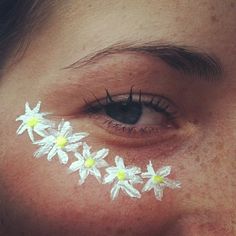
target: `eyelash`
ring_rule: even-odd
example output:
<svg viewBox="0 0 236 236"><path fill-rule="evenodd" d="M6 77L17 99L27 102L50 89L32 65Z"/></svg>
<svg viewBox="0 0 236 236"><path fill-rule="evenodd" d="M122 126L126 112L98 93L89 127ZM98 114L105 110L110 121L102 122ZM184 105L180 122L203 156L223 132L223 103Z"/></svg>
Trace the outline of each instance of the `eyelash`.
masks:
<svg viewBox="0 0 236 236"><path fill-rule="evenodd" d="M129 92L124 95L117 95L113 96L106 88L106 97L102 99L98 99L94 94L95 101L89 103L84 99L86 105L85 108L85 113L89 114L92 117L96 118L97 120L101 119L101 112L103 117L102 125L106 127L110 132L116 132L121 135L127 135L135 137L146 134L149 135L159 133L164 129L166 130L172 128L179 128L176 121L178 116L178 110L176 106L169 99L161 95L145 94L140 89L139 93L133 93L133 85ZM108 117L107 112L108 107L113 107L119 105L133 106L138 104L141 106L152 110L160 114L165 115L166 123L159 126L136 127L132 124L123 123L119 121L112 118L113 117L108 118L104 118L104 113Z"/></svg>

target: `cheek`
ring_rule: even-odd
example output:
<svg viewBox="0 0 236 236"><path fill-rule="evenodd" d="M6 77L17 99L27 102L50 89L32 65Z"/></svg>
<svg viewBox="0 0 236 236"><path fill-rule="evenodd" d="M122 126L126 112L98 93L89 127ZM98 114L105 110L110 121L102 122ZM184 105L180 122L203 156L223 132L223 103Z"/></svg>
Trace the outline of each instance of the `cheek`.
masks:
<svg viewBox="0 0 236 236"><path fill-rule="evenodd" d="M67 235L71 234L90 235L94 234L99 235L106 233L110 235L155 235L162 231L164 227L176 219L177 215L192 211L193 209L204 208L223 209L224 205L220 204L219 178L223 173L218 171L219 175L213 174L221 164L221 162L209 162L207 158L203 159L214 150L213 145L206 156L204 149L205 145L197 145L195 151L193 146L177 153L175 157L154 161L156 166L167 164L175 168L171 178L181 180L183 189L177 190L165 190L163 202L156 201L152 192L144 193L141 200L133 200L121 193L116 201L110 201L110 185L101 185L90 175L83 186L78 186L78 174L68 175L66 166L59 165L56 158L52 162L48 162L45 157L38 159L33 158L33 154L36 149L25 134L19 137L15 135L16 126L12 125L3 139L2 145L8 148L3 148L0 165L0 176L1 210L7 232L18 232L22 230L34 234ZM108 160L109 164L113 164L115 155L119 153L127 157L127 164L136 164L144 170L149 158L155 151L155 147L151 152L140 148L139 152L123 151L119 147L113 148ZM95 148L99 145L99 140L92 139L88 141ZM134 162L138 155L143 161Z"/></svg>
<svg viewBox="0 0 236 236"><path fill-rule="evenodd" d="M139 200L133 200L121 193L116 201L111 201L110 194L111 185L100 185L94 177L89 176L84 185L78 186L78 178L77 174L68 175L66 166L59 165L56 158L52 162L48 162L45 157L38 159L33 158L33 154L36 149L30 142L26 134L19 137L15 136L15 128L10 130L8 137L14 137L10 139L4 139L7 149L1 157L0 174L1 216L4 220L4 226L8 232L17 232L21 231L30 232L34 235L40 234L44 230L44 234L59 235L73 235L79 232L83 235L93 234L104 235L104 233L111 235L130 235L131 231L133 235L155 235L166 222L170 220L175 213L176 205L177 201L171 191L167 193L164 202L156 201L152 193L145 194L143 198ZM111 159L107 159L109 163L113 164L115 153L111 153ZM142 186L138 186L139 190Z"/></svg>

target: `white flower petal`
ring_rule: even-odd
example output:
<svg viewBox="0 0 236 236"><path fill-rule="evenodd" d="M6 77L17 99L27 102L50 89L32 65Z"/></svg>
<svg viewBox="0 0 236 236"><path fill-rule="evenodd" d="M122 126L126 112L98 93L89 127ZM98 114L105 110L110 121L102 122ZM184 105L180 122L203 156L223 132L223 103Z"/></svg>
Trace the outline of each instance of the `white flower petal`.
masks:
<svg viewBox="0 0 236 236"><path fill-rule="evenodd" d="M161 168L156 172L156 176L157 175L165 177L169 175L171 171L171 166L165 166Z"/></svg>
<svg viewBox="0 0 236 236"><path fill-rule="evenodd" d="M83 154L82 154L84 158L85 158L91 155L90 151L91 147L86 144L88 143L83 143Z"/></svg>
<svg viewBox="0 0 236 236"><path fill-rule="evenodd" d="M104 177L103 184L109 184L113 182L116 177L116 175L110 174L106 174Z"/></svg>
<svg viewBox="0 0 236 236"><path fill-rule="evenodd" d="M38 113L40 111L41 101L39 101L36 106L32 111L36 113Z"/></svg>
<svg viewBox="0 0 236 236"><path fill-rule="evenodd" d="M59 149L57 152L59 157L59 160L61 164L67 164L68 160L68 157L67 153Z"/></svg>
<svg viewBox="0 0 236 236"><path fill-rule="evenodd" d="M36 141L33 143L41 146L44 145L48 145L46 146L54 144L55 140L55 137L51 135L50 136L46 136L46 137L38 141Z"/></svg>
<svg viewBox="0 0 236 236"><path fill-rule="evenodd" d="M95 167L89 170L89 172L94 176L95 176L98 181L101 182L101 174L99 170Z"/></svg>
<svg viewBox="0 0 236 236"><path fill-rule="evenodd" d="M120 186L116 184L115 184L111 190L111 197L113 201L115 198L117 198L118 194L119 194Z"/></svg>
<svg viewBox="0 0 236 236"><path fill-rule="evenodd" d="M49 146L43 146L39 148L34 154L35 157L38 158L48 153L51 149L51 147Z"/></svg>
<svg viewBox="0 0 236 236"><path fill-rule="evenodd" d="M34 142L34 138L32 128L28 127L27 130L29 136L32 142Z"/></svg>
<svg viewBox="0 0 236 236"><path fill-rule="evenodd" d="M72 152L70 151L75 152L76 152L77 148L79 147L81 143L77 143L73 144L70 144L65 147L65 150L68 152Z"/></svg>
<svg viewBox="0 0 236 236"><path fill-rule="evenodd" d="M36 133L40 136L42 137L46 137L48 135L47 131L43 130L44 129L39 129L36 127L34 129L35 133Z"/></svg>
<svg viewBox="0 0 236 236"><path fill-rule="evenodd" d="M155 176L153 175L148 172L145 172L141 174L142 178L152 178L150 177Z"/></svg>
<svg viewBox="0 0 236 236"><path fill-rule="evenodd" d="M74 152L76 153L74 154L76 158L80 160L84 160L83 156L78 152Z"/></svg>
<svg viewBox="0 0 236 236"><path fill-rule="evenodd" d="M177 181L171 180L167 178L165 178L164 181L165 185L168 187L172 189L181 188L181 184L180 181Z"/></svg>
<svg viewBox="0 0 236 236"><path fill-rule="evenodd" d="M149 161L149 164L147 166L147 170L152 176L155 175L155 170L154 172L153 166L151 161Z"/></svg>
<svg viewBox="0 0 236 236"><path fill-rule="evenodd" d="M47 119L41 118L41 124L42 124L46 126L48 126L48 129L50 127L55 128L55 124L56 126L55 122ZM41 113L42 116L47 115L52 113Z"/></svg>
<svg viewBox="0 0 236 236"><path fill-rule="evenodd" d="M122 190L124 190L130 197L141 198L141 196L140 192L136 189L130 184L129 185L128 181L123 181L122 186L121 184Z"/></svg>
<svg viewBox="0 0 236 236"><path fill-rule="evenodd" d="M48 161L52 161L51 160L57 153L57 148L55 144L49 152L47 157Z"/></svg>
<svg viewBox="0 0 236 236"><path fill-rule="evenodd" d="M116 174L119 170L119 168L115 167L108 167L107 169L106 167L106 172L109 174L115 174L116 176Z"/></svg>
<svg viewBox="0 0 236 236"><path fill-rule="evenodd" d="M60 133L63 137L64 136L69 132L70 132L72 128L69 121L68 121L64 122L64 123L61 129Z"/></svg>
<svg viewBox="0 0 236 236"><path fill-rule="evenodd" d="M134 176L128 181L132 184L136 184L141 183L139 184L143 183L143 181L141 177L139 176L135 176L137 175Z"/></svg>
<svg viewBox="0 0 236 236"><path fill-rule="evenodd" d="M141 169L139 167L135 167L131 166L133 167L128 167L126 170L127 174L131 176L138 174L142 173L141 172Z"/></svg>
<svg viewBox="0 0 236 236"><path fill-rule="evenodd" d="M59 136L59 133L56 129L49 127L47 130L49 134L55 138L55 137Z"/></svg>
<svg viewBox="0 0 236 236"><path fill-rule="evenodd" d="M149 191L153 188L154 188L154 185L152 179L149 179L144 186L142 190L142 192Z"/></svg>
<svg viewBox="0 0 236 236"><path fill-rule="evenodd" d="M105 160L101 159L99 160L97 160L96 163L96 167L99 168L107 167L108 165L108 164Z"/></svg>
<svg viewBox="0 0 236 236"><path fill-rule="evenodd" d="M23 122L19 127L16 132L19 136L20 135L27 129L27 127Z"/></svg>
<svg viewBox="0 0 236 236"><path fill-rule="evenodd" d="M62 128L64 124L64 119L62 119L58 125L58 130L59 132Z"/></svg>
<svg viewBox="0 0 236 236"><path fill-rule="evenodd" d="M99 150L94 157L95 160L99 159L104 158L108 155L109 151L109 149L108 149L102 148L104 149Z"/></svg>
<svg viewBox="0 0 236 236"><path fill-rule="evenodd" d="M80 185L84 183L85 180L88 176L89 175L89 171L86 169L84 168L80 170L79 175L80 173L80 178L81 178L79 182Z"/></svg>
<svg viewBox="0 0 236 236"><path fill-rule="evenodd" d="M83 160L79 160L74 162L69 166L69 172L71 172L71 173L76 171L80 169L84 163L84 161Z"/></svg>
<svg viewBox="0 0 236 236"><path fill-rule="evenodd" d="M27 101L25 104L25 113L30 113L31 111L30 106L29 108L29 103Z"/></svg>
<svg viewBox="0 0 236 236"><path fill-rule="evenodd" d="M115 159L116 166L121 169L125 169L125 167L124 162L122 157L118 156L116 156Z"/></svg>
<svg viewBox="0 0 236 236"><path fill-rule="evenodd" d="M40 130L44 130L49 128L50 127L52 126L46 124L40 123L38 123L35 127L35 129Z"/></svg>
<svg viewBox="0 0 236 236"><path fill-rule="evenodd" d="M24 122L27 117L26 115L21 115L17 117L16 120L17 121L23 121L24 124L26 122Z"/></svg>
<svg viewBox="0 0 236 236"><path fill-rule="evenodd" d="M161 201L163 197L163 188L158 187L158 186L157 184L154 188L154 191L156 199L157 199Z"/></svg>
<svg viewBox="0 0 236 236"><path fill-rule="evenodd" d="M69 137L68 136L68 141L71 143L77 142L81 140L83 138L89 135L89 134L85 132L80 132L82 133L76 133Z"/></svg>

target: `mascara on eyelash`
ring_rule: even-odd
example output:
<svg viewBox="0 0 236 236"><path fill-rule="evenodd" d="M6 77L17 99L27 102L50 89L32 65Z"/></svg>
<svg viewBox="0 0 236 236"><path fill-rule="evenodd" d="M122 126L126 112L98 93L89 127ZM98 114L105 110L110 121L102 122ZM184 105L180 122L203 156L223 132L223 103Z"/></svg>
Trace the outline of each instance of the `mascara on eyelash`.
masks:
<svg viewBox="0 0 236 236"><path fill-rule="evenodd" d="M126 106L134 104L141 104L153 109L157 112L164 113L162 114L166 115L169 120L173 120L176 119L179 113L178 113L177 109L174 109L174 105L170 100L165 97L161 95L146 94L141 91L141 89L140 88L139 93L134 93L133 91L133 87L135 86L131 86L131 87L128 94L126 95L111 95L111 94L108 89L105 89L106 93L106 94L105 98L101 99L97 98L96 95L93 94L95 101L90 103L86 100L84 98L85 104L85 111L88 112L96 114L103 110L109 105L114 104L114 105L118 103L123 106ZM134 99L135 95L138 98ZM147 99L147 96L152 98ZM146 95L146 100L145 98Z"/></svg>

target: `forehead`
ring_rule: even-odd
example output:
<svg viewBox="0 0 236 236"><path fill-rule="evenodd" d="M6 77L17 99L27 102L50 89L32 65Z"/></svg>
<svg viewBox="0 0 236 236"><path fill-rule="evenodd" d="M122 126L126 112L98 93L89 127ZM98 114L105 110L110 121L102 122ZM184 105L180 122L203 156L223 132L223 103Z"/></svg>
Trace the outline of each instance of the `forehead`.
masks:
<svg viewBox="0 0 236 236"><path fill-rule="evenodd" d="M32 64L31 68L36 67L44 62L46 56L47 64L43 63L44 67L51 71L55 68L57 70L73 63L81 58L85 57L90 54L118 43L142 43L154 41L163 44L185 45L196 48L200 51L209 53L219 58L225 71L232 75L236 74L235 60L236 50L235 44L236 32L234 23L236 19L236 4L232 1L209 0L203 1L183 0L179 1L173 0L163 1L162 0L154 1L116 0L86 1L71 0L55 7L55 12L41 32L36 34L31 44L31 51L24 56L28 63ZM234 81L231 75L231 81Z"/></svg>
<svg viewBox="0 0 236 236"><path fill-rule="evenodd" d="M233 2L227 1L210 0L190 1L185 0L181 1L172 0L162 1L142 1L124 0L118 1L114 0L110 1L104 1L80 1L75 1L69 6L72 14L67 18L75 22L80 22L79 25L71 23L71 26L86 30L93 29L90 32L97 41L105 36L108 40L117 37L128 37L134 39L141 37L150 40L156 40L158 36L160 40L165 40L167 36L172 38L177 41L182 41L191 36L195 36L191 40L197 44L198 40L207 35L216 34L219 30L225 34L231 33L235 28L232 19L236 19L235 15L236 9ZM222 38L224 35L218 35L218 38ZM221 27L227 23L227 27ZM89 37L89 32L85 32L87 33Z"/></svg>
<svg viewBox="0 0 236 236"><path fill-rule="evenodd" d="M234 23L236 19L236 10L234 1L221 1L217 0L183 1L170 0L166 1L151 1L115 0L109 1L105 0L101 1L80 1L72 0L65 4L56 18L55 24L59 25L60 30L64 30L64 40L73 42L74 47L81 53L81 49L86 53L86 49L98 49L106 47L117 42L125 41L159 41L162 43L177 43L184 44L200 48L204 50L212 49L216 53L220 53L225 52L226 44L228 49L234 50L234 41L236 34Z"/></svg>

